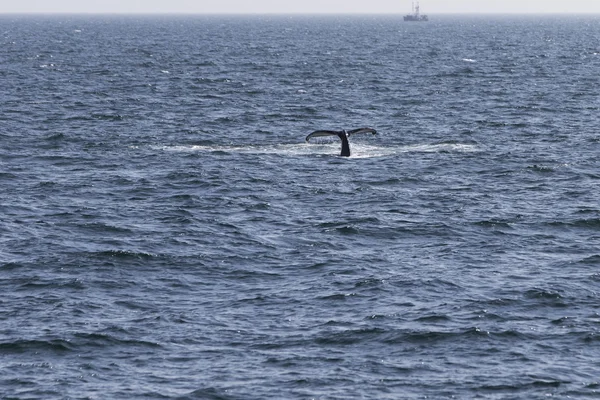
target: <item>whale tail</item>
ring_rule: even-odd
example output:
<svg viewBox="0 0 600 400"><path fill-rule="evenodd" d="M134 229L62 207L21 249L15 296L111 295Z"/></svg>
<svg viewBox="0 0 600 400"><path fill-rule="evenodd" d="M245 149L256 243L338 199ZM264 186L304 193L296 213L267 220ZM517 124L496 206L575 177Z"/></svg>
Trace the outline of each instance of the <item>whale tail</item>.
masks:
<svg viewBox="0 0 600 400"><path fill-rule="evenodd" d="M346 138L347 137L353 134L364 133L369 133L376 134L377 132L374 128L364 127L347 131L345 130L340 131L326 130L318 130L311 133L305 138L306 142L309 142L313 138L317 137L332 136L338 136L346 134Z"/></svg>
<svg viewBox="0 0 600 400"><path fill-rule="evenodd" d="M377 133L375 129L366 127L346 131L346 130L339 131L325 130L318 130L311 133L305 138L306 142L315 137L333 136L337 136L342 140L342 145L341 156L350 157L350 149L348 139L350 135L361 133L370 133L375 134Z"/></svg>
<svg viewBox="0 0 600 400"><path fill-rule="evenodd" d="M367 127L364 127L360 128L348 131L348 135L363 133L371 133L375 135L377 132L375 129Z"/></svg>

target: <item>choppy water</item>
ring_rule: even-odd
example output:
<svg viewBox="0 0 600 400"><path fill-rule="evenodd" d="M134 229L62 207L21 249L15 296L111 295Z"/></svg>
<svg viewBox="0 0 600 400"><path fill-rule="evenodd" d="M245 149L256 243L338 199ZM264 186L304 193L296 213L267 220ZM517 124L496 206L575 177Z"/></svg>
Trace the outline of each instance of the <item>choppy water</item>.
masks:
<svg viewBox="0 0 600 400"><path fill-rule="evenodd" d="M6 399L227 399L592 398L600 396L600 205L599 124L600 17L437 17L427 24L403 23L398 17L0 17L0 25L0 397ZM380 134L351 137L353 157L341 159L339 139L303 143L312 130L351 128L372 125Z"/></svg>

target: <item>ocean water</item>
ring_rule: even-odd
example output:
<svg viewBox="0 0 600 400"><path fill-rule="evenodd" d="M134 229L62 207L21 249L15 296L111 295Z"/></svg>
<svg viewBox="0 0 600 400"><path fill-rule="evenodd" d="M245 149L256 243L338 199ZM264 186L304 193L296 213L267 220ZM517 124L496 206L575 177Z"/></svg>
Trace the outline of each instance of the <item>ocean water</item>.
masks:
<svg viewBox="0 0 600 400"><path fill-rule="evenodd" d="M481 399L597 398L600 394L600 16L431 17L430 23L404 23L399 16L3 16L0 22L0 399ZM339 139L303 140L316 129L349 129L371 125L379 134L351 136L352 157L339 157Z"/></svg>

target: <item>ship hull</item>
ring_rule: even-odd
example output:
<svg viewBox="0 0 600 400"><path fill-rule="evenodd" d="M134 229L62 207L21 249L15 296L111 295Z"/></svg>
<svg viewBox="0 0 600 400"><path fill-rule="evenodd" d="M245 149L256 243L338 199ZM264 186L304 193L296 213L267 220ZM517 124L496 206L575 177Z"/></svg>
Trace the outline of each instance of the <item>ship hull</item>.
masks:
<svg viewBox="0 0 600 400"><path fill-rule="evenodd" d="M416 16L414 15L408 15L404 16L404 21L408 21L421 22L428 21L428 17L425 15Z"/></svg>

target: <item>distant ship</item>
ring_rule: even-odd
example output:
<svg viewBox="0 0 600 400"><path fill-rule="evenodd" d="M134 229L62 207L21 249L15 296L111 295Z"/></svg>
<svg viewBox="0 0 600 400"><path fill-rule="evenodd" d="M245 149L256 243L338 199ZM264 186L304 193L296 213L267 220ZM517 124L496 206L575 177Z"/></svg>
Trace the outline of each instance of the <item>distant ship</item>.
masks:
<svg viewBox="0 0 600 400"><path fill-rule="evenodd" d="M420 9L419 2L417 1L415 6L415 2L413 1L412 5L412 9L413 13L404 16L404 21L427 21L429 20L427 15L421 15L420 13Z"/></svg>

